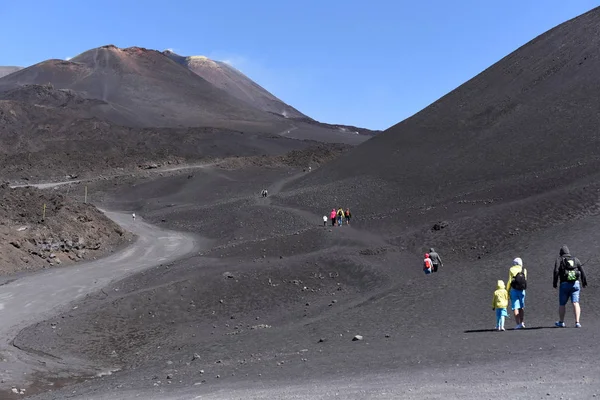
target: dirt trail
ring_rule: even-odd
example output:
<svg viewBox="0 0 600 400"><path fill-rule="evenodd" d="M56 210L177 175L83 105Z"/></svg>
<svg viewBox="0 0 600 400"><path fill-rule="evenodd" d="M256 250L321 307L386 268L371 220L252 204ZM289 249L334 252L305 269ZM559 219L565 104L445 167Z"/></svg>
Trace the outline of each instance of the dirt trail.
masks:
<svg viewBox="0 0 600 400"><path fill-rule="evenodd" d="M125 229L134 233L138 238L127 248L104 259L70 267L54 269L26 276L7 282L0 287L0 352L0 389L12 389L3 386L9 384L26 383L33 372L51 369L81 369L87 372L99 373L93 367L78 360L59 359L38 354L31 354L18 349L12 345L12 339L23 329L30 325L44 320L62 311L72 308L69 304L105 287L115 281L148 268L164 263L169 263L190 253L196 249L207 247L204 239L187 234L164 230L146 223L138 217L134 222L130 215L114 212L104 213Z"/></svg>
<svg viewBox="0 0 600 400"><path fill-rule="evenodd" d="M265 198L259 196L256 200L256 205L269 207L296 214L311 223L322 225L322 216L317 215L310 212L292 207L272 204L272 196L277 195L286 185L291 183L310 172L301 172L276 182L267 188L269 196ZM368 246L376 246L385 247L390 245L383 236L364 231L357 230L353 226L345 225L341 227L331 227L328 219L327 229L334 229L337 234L334 245L342 245L346 242L362 243Z"/></svg>
<svg viewBox="0 0 600 400"><path fill-rule="evenodd" d="M5 361L0 361L0 380L13 384L20 382L27 387L27 377L38 371L43 372L49 370L57 371L75 369L88 374L104 373L83 360L58 358L48 355L30 352L14 347L12 340L21 330L33 324L44 320L58 313L72 308L71 303L90 293L100 290L115 281L158 264L167 263L199 249L206 250L210 248L209 241L181 233L160 230L138 218L134 222L129 214L106 212L108 216L124 228L136 234L138 238L132 245L120 252L104 259L68 268L52 270L6 282L0 289L0 318L2 322L0 329L0 353ZM268 187L269 197L256 199L257 205L274 208L294 213L312 223L318 224L322 217L300 209L272 204L271 196L278 194L287 184L306 174L299 173L277 181ZM357 230L349 226L332 228L336 235L331 245L343 245L348 242L382 246L389 245L382 237ZM34 186L42 188L49 188L72 182L39 183ZM0 391L10 389L0 384Z"/></svg>
<svg viewBox="0 0 600 400"><path fill-rule="evenodd" d="M86 179L77 179L65 181L41 183L36 183L16 184L10 185L11 188L26 187L30 186L35 187L39 189L45 189L71 184L93 181L98 178L90 178ZM213 163L198 164L179 166L175 167L163 168L158 168L151 171L153 172L160 173L169 172L173 172L190 169L200 169L209 168L217 164L217 162L211 162ZM115 178L126 176L130 176L131 172L125 173L110 175L105 177L110 179Z"/></svg>

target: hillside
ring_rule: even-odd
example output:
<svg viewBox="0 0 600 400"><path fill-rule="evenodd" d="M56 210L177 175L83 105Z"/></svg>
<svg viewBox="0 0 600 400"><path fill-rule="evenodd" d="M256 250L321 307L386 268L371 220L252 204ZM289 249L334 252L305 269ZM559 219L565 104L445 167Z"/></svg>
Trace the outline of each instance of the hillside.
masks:
<svg viewBox="0 0 600 400"><path fill-rule="evenodd" d="M0 201L2 205L0 212L0 235L2 239L0 246L0 275L13 274L17 272L37 270L68 265L84 260L102 256L132 239L132 235L125 231L90 204L78 202L59 194L45 192L31 187L11 189L3 183L0 187Z"/></svg>
<svg viewBox="0 0 600 400"><path fill-rule="evenodd" d="M7 66L0 66L0 78L1 78L12 73L17 71L21 69L21 67Z"/></svg>
<svg viewBox="0 0 600 400"><path fill-rule="evenodd" d="M127 124L133 126L218 126L230 121L274 122L276 118L233 97L157 51L136 47L122 49L109 45L87 51L68 61L60 60L48 60L24 69L0 79L0 92L31 84L42 84L51 83L58 89L69 89L83 93L86 97L104 101L110 104L114 111L114 122ZM124 114L128 115L128 121L121 120Z"/></svg>
<svg viewBox="0 0 600 400"><path fill-rule="evenodd" d="M65 311L16 330L0 364L7 396L10 385L25 383L28 395L37 400L72 399L148 398L339 399L497 398L498 393L510 393L511 399L597 397L600 380L597 360L600 300L597 283L600 168L597 132L598 55L600 13L600 8L562 25L537 38L416 115L328 163L309 170L297 167L316 161L302 151L277 159L245 158L175 176L164 176L115 187L109 180L89 185L104 208L132 211L152 225L137 231L136 222L123 222L140 235L151 257L153 245L168 244L162 251L178 257L150 262L140 252L115 254L119 271L145 267L144 272L113 281L102 291L82 293L76 303L64 297ZM555 328L559 297L552 285L553 265L564 243L585 263L590 285L582 289L582 327L576 329L570 305L565 328ZM514 316L506 321L506 332L494 330L495 314L489 304L499 279L505 280L513 258L521 257L528 272L526 326L516 330ZM2 287L16 297L6 300L6 311L19 307L19 299L35 297L44 312L43 296L15 281ZM434 246L445 261L436 274L423 275L423 254ZM321 219L335 206L352 209L352 222L336 227ZM178 245L168 232L187 232L197 239L197 247ZM2 315L10 328L20 321L6 312ZM37 369L21 368L24 354ZM335 153L325 148L320 153L324 161ZM305 128L296 128L279 136L291 135Z"/></svg>
<svg viewBox="0 0 600 400"><path fill-rule="evenodd" d="M223 90L237 98L262 110L283 116L286 118L307 118L306 116L277 98L262 87L250 79L241 72L225 62L215 61L203 56L181 56L171 51L167 50L163 52L166 56L189 69L218 88Z"/></svg>
<svg viewBox="0 0 600 400"><path fill-rule="evenodd" d="M514 229L531 230L581 215L597 207L596 179L600 166L600 150L597 132L600 121L597 104L597 94L600 89L600 57L596 50L600 44L600 9L596 9L561 25L536 38L420 112L394 126L310 175L290 185L286 200L310 209L326 210L341 201L369 221L372 229L392 231L402 245L414 246L431 238L447 241L458 249L497 245L497 238L510 239ZM433 234L429 229L439 220L449 220L449 228Z"/></svg>

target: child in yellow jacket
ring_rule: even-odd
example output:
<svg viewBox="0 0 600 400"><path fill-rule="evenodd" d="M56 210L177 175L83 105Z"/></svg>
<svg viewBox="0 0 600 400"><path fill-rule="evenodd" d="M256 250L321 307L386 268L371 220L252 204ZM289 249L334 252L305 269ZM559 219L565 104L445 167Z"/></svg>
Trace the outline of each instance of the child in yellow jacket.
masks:
<svg viewBox="0 0 600 400"><path fill-rule="evenodd" d="M505 286L504 282L502 280L498 280L496 289L493 296L492 309L496 311L496 331L505 331L504 325L505 319L508 315L507 311L508 303L508 293Z"/></svg>

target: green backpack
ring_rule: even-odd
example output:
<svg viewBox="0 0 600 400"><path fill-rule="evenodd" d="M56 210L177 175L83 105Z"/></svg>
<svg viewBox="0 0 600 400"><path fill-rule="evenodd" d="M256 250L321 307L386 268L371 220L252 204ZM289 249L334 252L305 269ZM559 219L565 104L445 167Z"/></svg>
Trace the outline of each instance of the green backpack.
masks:
<svg viewBox="0 0 600 400"><path fill-rule="evenodd" d="M564 279L569 282L576 282L579 278L580 274L575 262L574 257L568 256L562 258L561 265L563 272Z"/></svg>

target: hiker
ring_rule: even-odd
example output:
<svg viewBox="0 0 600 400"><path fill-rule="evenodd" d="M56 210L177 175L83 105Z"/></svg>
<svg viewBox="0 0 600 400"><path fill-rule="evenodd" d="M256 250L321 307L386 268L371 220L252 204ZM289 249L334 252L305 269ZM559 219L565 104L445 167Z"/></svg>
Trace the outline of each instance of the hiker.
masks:
<svg viewBox="0 0 600 400"><path fill-rule="evenodd" d="M504 325L505 319L508 315L507 311L508 303L508 293L505 286L504 282L501 280L497 280L497 287L493 295L492 308L496 313L496 331L505 331Z"/></svg>
<svg viewBox="0 0 600 400"><path fill-rule="evenodd" d="M323 216L323 224L325 228L327 224L327 216Z"/></svg>
<svg viewBox="0 0 600 400"><path fill-rule="evenodd" d="M268 194L267 189L263 189L261 193L262 197L267 197Z"/></svg>
<svg viewBox="0 0 600 400"><path fill-rule="evenodd" d="M134 222L136 218L136 217L135 213L132 213L132 218Z"/></svg>
<svg viewBox="0 0 600 400"><path fill-rule="evenodd" d="M338 222L338 226L342 226L343 225L343 221L344 213L343 208L340 207L337 212Z"/></svg>
<svg viewBox="0 0 600 400"><path fill-rule="evenodd" d="M507 290L510 296L511 305L517 325L514 329L520 329L525 328L524 319L524 314L527 279L527 271L523 267L522 259L517 257L513 261L513 265L509 270L509 277L507 283Z"/></svg>
<svg viewBox="0 0 600 400"><path fill-rule="evenodd" d="M345 216L346 224L349 225L350 223L351 215L351 213L348 207L345 211Z"/></svg>
<svg viewBox="0 0 600 400"><path fill-rule="evenodd" d="M570 298L574 308L575 328L581 328L580 319L581 310L579 302L580 292L581 286L586 287L587 283L586 277L580 260L571 255L567 246L563 245L555 262L553 277L553 287L557 289L557 284L560 279L559 298L559 320L554 325L558 327L566 327L564 320L566 309L566 304Z"/></svg>
<svg viewBox="0 0 600 400"><path fill-rule="evenodd" d="M441 258L437 252L435 252L434 248L430 248L429 253L431 259L433 264L433 271L431 272L438 272L438 267L443 265Z"/></svg>
<svg viewBox="0 0 600 400"><path fill-rule="evenodd" d="M331 214L330 212L330 217L332 225L333 226L337 225L336 224L336 219L337 213L335 209L332 209Z"/></svg>
<svg viewBox="0 0 600 400"><path fill-rule="evenodd" d="M432 272L432 259L431 261L430 256L427 252L424 256L424 264L423 269L425 274L431 274Z"/></svg>

